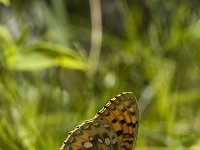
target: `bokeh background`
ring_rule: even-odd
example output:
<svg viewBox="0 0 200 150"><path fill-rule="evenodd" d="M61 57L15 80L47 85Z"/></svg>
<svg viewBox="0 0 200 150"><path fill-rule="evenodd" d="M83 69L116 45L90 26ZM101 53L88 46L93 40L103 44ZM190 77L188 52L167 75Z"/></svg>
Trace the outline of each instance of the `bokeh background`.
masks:
<svg viewBox="0 0 200 150"><path fill-rule="evenodd" d="M114 96L124 91L132 91L137 98L140 108L140 126L136 150L147 149L200 149L200 8L200 0L123 0L91 0L87 1L79 0L0 0L0 150L42 150L47 149L52 150L59 149L68 132L83 121L94 116L96 112Z"/></svg>

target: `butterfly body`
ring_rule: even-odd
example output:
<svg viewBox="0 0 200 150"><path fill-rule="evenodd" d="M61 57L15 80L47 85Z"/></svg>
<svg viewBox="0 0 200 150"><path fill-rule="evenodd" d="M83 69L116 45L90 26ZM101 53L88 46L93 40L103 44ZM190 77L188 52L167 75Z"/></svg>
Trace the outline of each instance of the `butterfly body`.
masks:
<svg viewBox="0 0 200 150"><path fill-rule="evenodd" d="M61 148L61 150L132 150L135 145L137 135L139 123L139 112L137 102L132 92L123 92L110 100L97 114L93 119L86 121L80 125L74 130L71 132Z"/></svg>

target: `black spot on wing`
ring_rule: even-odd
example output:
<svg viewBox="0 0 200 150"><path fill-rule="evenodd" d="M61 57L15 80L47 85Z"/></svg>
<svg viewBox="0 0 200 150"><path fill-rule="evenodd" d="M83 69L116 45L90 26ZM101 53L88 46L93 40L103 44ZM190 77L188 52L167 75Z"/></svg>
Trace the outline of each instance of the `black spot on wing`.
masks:
<svg viewBox="0 0 200 150"><path fill-rule="evenodd" d="M123 134L123 130L120 130L116 131L117 136L119 136Z"/></svg>

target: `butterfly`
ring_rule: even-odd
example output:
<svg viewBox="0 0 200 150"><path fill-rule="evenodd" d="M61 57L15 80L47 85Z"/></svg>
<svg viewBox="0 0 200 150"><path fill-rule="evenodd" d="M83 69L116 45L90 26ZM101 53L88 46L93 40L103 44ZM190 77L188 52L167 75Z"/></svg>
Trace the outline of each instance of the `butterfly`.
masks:
<svg viewBox="0 0 200 150"><path fill-rule="evenodd" d="M87 120L70 132L67 138L64 142L60 150L130 150L134 149L136 142L139 124L139 111L137 101L135 97L132 92L124 92L118 95L113 98L96 114L94 118Z"/></svg>

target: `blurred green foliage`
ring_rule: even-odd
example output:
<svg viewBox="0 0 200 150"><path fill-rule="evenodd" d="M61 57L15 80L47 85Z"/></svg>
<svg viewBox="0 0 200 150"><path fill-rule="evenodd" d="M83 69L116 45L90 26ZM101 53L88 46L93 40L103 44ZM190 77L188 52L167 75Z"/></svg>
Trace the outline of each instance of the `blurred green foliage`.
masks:
<svg viewBox="0 0 200 150"><path fill-rule="evenodd" d="M123 91L133 91L138 99L140 108L140 126L136 149L172 149L200 149L200 60L200 13L199 8L200 2L196 0L169 1L155 0L130 0L124 1L112 0L101 0L101 7L103 35L102 39L100 57L97 61L98 65L94 74L88 74L92 69L89 61L92 29L90 15L91 14L89 1L75 0L60 1L52 0L0 0L0 150L6 149L15 150L58 149L67 136L67 132L86 119L93 117L98 110L113 96Z"/></svg>

